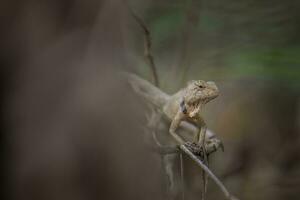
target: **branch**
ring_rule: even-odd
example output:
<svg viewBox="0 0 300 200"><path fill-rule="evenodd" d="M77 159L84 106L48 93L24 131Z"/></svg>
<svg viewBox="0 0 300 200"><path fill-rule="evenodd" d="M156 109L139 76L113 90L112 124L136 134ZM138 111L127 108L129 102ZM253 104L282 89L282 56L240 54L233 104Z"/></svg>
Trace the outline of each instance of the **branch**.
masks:
<svg viewBox="0 0 300 200"><path fill-rule="evenodd" d="M219 187L224 194L227 199L230 200L238 200L237 198L231 195L224 185L212 172L199 158L195 155L184 145L180 145L180 149L185 153L201 167L211 178Z"/></svg>
<svg viewBox="0 0 300 200"><path fill-rule="evenodd" d="M144 21L129 7L130 13L135 20L139 25L143 31L144 35L144 55L146 59L148 59L150 67L151 73L152 71L152 76L154 83L155 86L159 87L159 81L155 63L154 60L154 59L151 53L151 49L152 45L150 32Z"/></svg>

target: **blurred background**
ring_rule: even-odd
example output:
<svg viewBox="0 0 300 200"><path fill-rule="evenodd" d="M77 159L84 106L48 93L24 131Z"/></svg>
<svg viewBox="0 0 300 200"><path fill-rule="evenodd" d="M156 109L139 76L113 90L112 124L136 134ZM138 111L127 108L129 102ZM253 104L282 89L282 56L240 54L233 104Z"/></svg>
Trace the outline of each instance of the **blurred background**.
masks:
<svg viewBox="0 0 300 200"><path fill-rule="evenodd" d="M0 30L1 131L3 199L29 200L138 199L166 199L166 189L160 156L150 151L144 143L142 129L145 122L145 105L117 76L120 70L134 72L151 81L151 72L144 55L143 32L131 15L125 3L120 0L39 0L5 0L0 3ZM300 199L300 36L300 1L238 0L175 0L153 1L128 0L129 6L145 21L152 35L152 49L162 89L171 94L183 87L189 79L214 80L222 93L217 99L207 105L203 114L209 128L215 132L225 145L225 152L215 153L211 158L211 168L233 194L242 199L286 199ZM185 157L186 173L186 199L200 199L201 170ZM211 180L208 187L207 199L224 199L222 194Z"/></svg>

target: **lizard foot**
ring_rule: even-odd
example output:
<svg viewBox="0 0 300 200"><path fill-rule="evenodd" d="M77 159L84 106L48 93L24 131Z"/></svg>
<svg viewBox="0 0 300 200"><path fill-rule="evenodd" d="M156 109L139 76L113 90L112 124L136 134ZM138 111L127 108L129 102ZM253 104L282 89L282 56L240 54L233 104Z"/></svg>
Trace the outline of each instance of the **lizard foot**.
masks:
<svg viewBox="0 0 300 200"><path fill-rule="evenodd" d="M204 155L203 147L199 144L195 142L186 142L184 145L194 154L201 157L202 159Z"/></svg>

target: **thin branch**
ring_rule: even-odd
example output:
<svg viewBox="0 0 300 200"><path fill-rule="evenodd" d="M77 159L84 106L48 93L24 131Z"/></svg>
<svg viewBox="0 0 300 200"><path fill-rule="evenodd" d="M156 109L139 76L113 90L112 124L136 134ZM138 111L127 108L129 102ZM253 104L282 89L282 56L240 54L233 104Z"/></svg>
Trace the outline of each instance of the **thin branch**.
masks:
<svg viewBox="0 0 300 200"><path fill-rule="evenodd" d="M129 7L130 13L135 20L139 25L143 31L144 35L144 55L146 59L148 59L149 64L151 72L152 72L152 76L154 83L155 86L159 87L159 81L156 67L153 56L152 57L151 50L152 44L151 40L151 36L149 28L147 26L143 20Z"/></svg>
<svg viewBox="0 0 300 200"><path fill-rule="evenodd" d="M180 167L181 173L180 171L181 179L182 195L182 200L186 199L185 198L185 189L184 174L184 167L183 158L183 154L181 151L180 156Z"/></svg>
<svg viewBox="0 0 300 200"><path fill-rule="evenodd" d="M231 195L224 185L212 172L199 158L195 155L184 145L180 145L180 149L185 153L201 167L211 178L219 187L224 194L227 199L230 200L237 200L237 198Z"/></svg>

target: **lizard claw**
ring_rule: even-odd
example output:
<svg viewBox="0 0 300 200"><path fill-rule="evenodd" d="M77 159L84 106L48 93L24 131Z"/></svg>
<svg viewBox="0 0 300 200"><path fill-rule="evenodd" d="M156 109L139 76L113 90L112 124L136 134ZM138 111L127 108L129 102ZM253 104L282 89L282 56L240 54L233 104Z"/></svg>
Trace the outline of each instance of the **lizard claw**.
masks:
<svg viewBox="0 0 300 200"><path fill-rule="evenodd" d="M192 151L192 153L193 153L197 155L202 155L203 151L202 146L197 143L193 142L188 142L190 141L184 143L186 144L184 144L188 149Z"/></svg>

